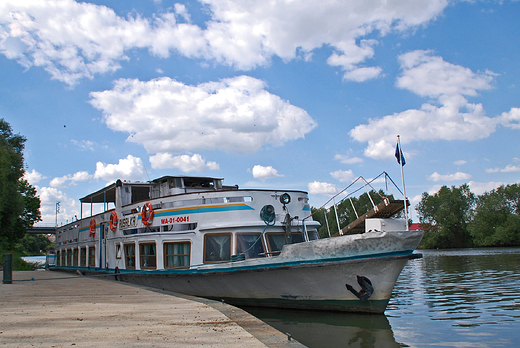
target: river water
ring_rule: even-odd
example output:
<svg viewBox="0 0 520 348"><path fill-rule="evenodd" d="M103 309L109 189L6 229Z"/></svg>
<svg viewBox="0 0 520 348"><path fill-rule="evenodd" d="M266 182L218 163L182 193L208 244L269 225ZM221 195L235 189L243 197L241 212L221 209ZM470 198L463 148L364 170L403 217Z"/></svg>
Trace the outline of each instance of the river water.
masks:
<svg viewBox="0 0 520 348"><path fill-rule="evenodd" d="M362 348L381 347L520 347L520 248L497 248L493 249L466 249L437 251L421 250L423 258L409 261L399 278L386 311L384 315L376 315L254 308L243 308L280 331L288 334L309 347L358 347Z"/></svg>

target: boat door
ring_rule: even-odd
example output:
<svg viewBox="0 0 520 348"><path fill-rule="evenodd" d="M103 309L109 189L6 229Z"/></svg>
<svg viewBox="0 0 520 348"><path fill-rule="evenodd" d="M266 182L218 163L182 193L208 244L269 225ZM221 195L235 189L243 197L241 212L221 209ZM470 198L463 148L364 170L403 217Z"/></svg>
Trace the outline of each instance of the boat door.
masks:
<svg viewBox="0 0 520 348"><path fill-rule="evenodd" d="M107 224L105 223L100 223L100 236L99 243L100 241L99 250L100 250L99 257L99 268L104 268L102 267L108 268L108 264L106 264L106 237L107 233L106 228L107 230Z"/></svg>

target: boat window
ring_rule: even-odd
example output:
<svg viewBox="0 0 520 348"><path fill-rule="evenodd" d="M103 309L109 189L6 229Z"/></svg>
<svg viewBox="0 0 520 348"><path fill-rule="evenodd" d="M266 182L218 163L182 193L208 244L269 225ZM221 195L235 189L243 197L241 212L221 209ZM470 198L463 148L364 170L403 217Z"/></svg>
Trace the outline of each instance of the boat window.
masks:
<svg viewBox="0 0 520 348"><path fill-rule="evenodd" d="M127 230L123 230L123 234L126 235L136 234L138 233L138 229L129 229Z"/></svg>
<svg viewBox="0 0 520 348"><path fill-rule="evenodd" d="M224 203L224 197L216 197L214 198L206 198L205 200L205 204L215 204Z"/></svg>
<svg viewBox="0 0 520 348"><path fill-rule="evenodd" d="M116 259L121 259L122 257L122 251L121 244L117 243L116 245L115 243L116 251Z"/></svg>
<svg viewBox="0 0 520 348"><path fill-rule="evenodd" d="M300 243L304 241L302 233L291 233L290 238L289 244L293 244Z"/></svg>
<svg viewBox="0 0 520 348"><path fill-rule="evenodd" d="M156 247L155 243L143 243L139 245L140 259L140 265L141 269L155 269L157 264L156 259Z"/></svg>
<svg viewBox="0 0 520 348"><path fill-rule="evenodd" d="M63 262L62 264L62 254L61 249L58 253L57 264L57 266L62 266Z"/></svg>
<svg viewBox="0 0 520 348"><path fill-rule="evenodd" d="M76 251L78 249L72 249L72 265L74 266L78 266L78 255Z"/></svg>
<svg viewBox="0 0 520 348"><path fill-rule="evenodd" d="M314 230L308 230L307 232L309 240L315 240L319 239L319 236L317 230L313 229Z"/></svg>
<svg viewBox="0 0 520 348"><path fill-rule="evenodd" d="M243 202L245 201L245 197L227 197L226 200L228 203L232 203Z"/></svg>
<svg viewBox="0 0 520 348"><path fill-rule="evenodd" d="M66 265L68 266L72 266L72 257L73 251L71 250L67 250L66 253Z"/></svg>
<svg viewBox="0 0 520 348"><path fill-rule="evenodd" d="M197 227L197 223L177 223L179 224L167 225L162 226L162 231L165 232L177 232L195 230Z"/></svg>
<svg viewBox="0 0 520 348"><path fill-rule="evenodd" d="M169 184L169 188L182 188L182 183L181 178L171 178L168 180Z"/></svg>
<svg viewBox="0 0 520 348"><path fill-rule="evenodd" d="M95 267L95 259L96 261L95 254L95 248L94 246L90 246L88 250L88 266L91 267Z"/></svg>
<svg viewBox="0 0 520 348"><path fill-rule="evenodd" d="M262 239L260 233L239 233L236 235L237 249L237 254L245 254L246 258L256 258L260 257L265 256L265 253Z"/></svg>
<svg viewBox="0 0 520 348"><path fill-rule="evenodd" d="M306 204L308 203L308 198L306 197L298 197L298 201L300 202L304 202L302 203Z"/></svg>
<svg viewBox="0 0 520 348"><path fill-rule="evenodd" d="M135 269L135 263L136 265L135 258L135 244L125 244L124 247L125 265L126 269Z"/></svg>
<svg viewBox="0 0 520 348"><path fill-rule="evenodd" d="M87 266L86 257L86 247L82 247L80 250L80 266L86 267Z"/></svg>
<svg viewBox="0 0 520 348"><path fill-rule="evenodd" d="M231 253L231 234L206 234L204 238L204 263L209 263L223 261L229 261Z"/></svg>
<svg viewBox="0 0 520 348"><path fill-rule="evenodd" d="M269 250L271 253L275 253L275 254L281 251L284 245L287 244L286 234L284 233L268 233L266 234L267 238L267 241L269 246Z"/></svg>
<svg viewBox="0 0 520 348"><path fill-rule="evenodd" d="M148 227L140 228L138 229L138 233L149 233L160 232L160 227L158 226L150 226L152 227Z"/></svg>
<svg viewBox="0 0 520 348"><path fill-rule="evenodd" d="M164 243L164 264L165 268L169 269L178 268L189 268L190 264L190 251L191 247L190 242L177 242L173 243Z"/></svg>
<svg viewBox="0 0 520 348"><path fill-rule="evenodd" d="M134 186L133 188L132 186L132 199L131 203L133 203L141 201L150 199L150 189L148 186L142 187L138 186Z"/></svg>

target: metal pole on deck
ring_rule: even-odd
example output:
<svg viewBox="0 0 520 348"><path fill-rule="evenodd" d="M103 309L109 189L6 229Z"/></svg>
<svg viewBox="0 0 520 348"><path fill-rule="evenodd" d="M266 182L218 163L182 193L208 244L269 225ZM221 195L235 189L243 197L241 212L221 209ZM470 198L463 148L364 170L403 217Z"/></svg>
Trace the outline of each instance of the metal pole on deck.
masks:
<svg viewBox="0 0 520 348"><path fill-rule="evenodd" d="M335 199L333 199L334 206L336 218L338 229L338 233L339 235L343 235L343 233L340 227L340 225L338 213L335 201Z"/></svg>
<svg viewBox="0 0 520 348"><path fill-rule="evenodd" d="M400 142L400 137L401 136L397 135L397 146L398 148L395 154L399 156L399 162L401 169L402 182L404 199L405 223L406 221L406 231L410 230L409 229L408 220L408 208L406 203L407 199L405 187L404 172L403 168L404 164L404 157L402 153L402 150Z"/></svg>
<svg viewBox="0 0 520 348"><path fill-rule="evenodd" d="M327 227L327 231L330 239L331 236L330 231L330 230L328 222L328 218L327 209L325 209L325 215L324 213L326 225Z"/></svg>

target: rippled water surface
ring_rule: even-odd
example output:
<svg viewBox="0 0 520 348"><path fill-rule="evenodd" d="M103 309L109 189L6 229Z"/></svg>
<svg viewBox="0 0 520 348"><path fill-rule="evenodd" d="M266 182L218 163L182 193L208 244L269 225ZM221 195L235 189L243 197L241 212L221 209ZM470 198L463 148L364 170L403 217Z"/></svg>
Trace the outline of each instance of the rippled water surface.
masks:
<svg viewBox="0 0 520 348"><path fill-rule="evenodd" d="M385 315L371 315L246 308L254 315L283 332L287 332L302 343L310 347L492 347L520 347L520 248L502 248L498 249L471 249L440 251L422 250L423 258L410 261L400 275Z"/></svg>

